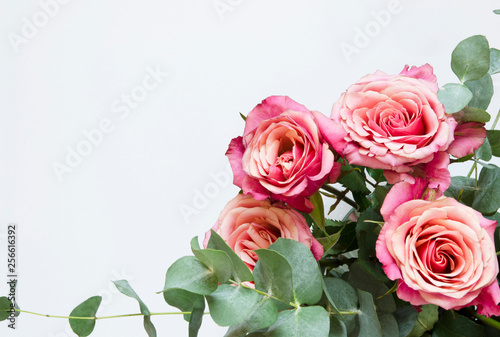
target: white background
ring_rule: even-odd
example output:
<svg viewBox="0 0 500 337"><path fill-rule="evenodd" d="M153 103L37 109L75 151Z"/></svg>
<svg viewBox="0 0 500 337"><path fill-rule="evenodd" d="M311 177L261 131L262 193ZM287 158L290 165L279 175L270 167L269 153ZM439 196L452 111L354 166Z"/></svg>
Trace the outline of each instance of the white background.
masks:
<svg viewBox="0 0 500 337"><path fill-rule="evenodd" d="M449 66L451 52L458 42L471 35L485 34L493 47L500 48L500 17L492 13L500 4L495 1L440 0L338 1L142 0L65 1L46 16L39 1L0 1L0 294L7 295L5 232L9 223L17 223L18 301L22 309L48 314L67 315L79 303L95 294L104 296L99 316L140 312L136 300L114 293L110 280L126 278L153 312L173 311L156 292L162 289L166 270L177 258L189 254L189 239L200 236L212 226L222 208L239 190L229 184L225 152L230 139L241 134L244 126L238 112L245 114L268 95L287 95L307 107L329 115L332 104L347 87L361 77L378 69L398 74L405 65L433 64L440 85L456 80ZM15 332L0 323L0 336L70 337L67 321L23 314L18 318ZM140 317L98 321L93 336L145 336ZM157 316L152 319L160 336L187 336L187 323L179 316ZM57 175L53 165L67 165L68 149L78 149L88 152L71 171ZM85 148L85 131L90 132L106 120L114 127L90 148ZM139 89L151 68L169 73L152 91ZM148 95L125 116L121 97L131 93ZM199 336L222 336L225 330L216 326L207 315ZM390 9L394 12L380 24L373 15ZM493 115L500 107L499 99L494 99L489 110ZM350 56L342 48L357 48ZM366 29L371 36L364 40L361 35ZM30 22L40 26L29 31Z"/></svg>

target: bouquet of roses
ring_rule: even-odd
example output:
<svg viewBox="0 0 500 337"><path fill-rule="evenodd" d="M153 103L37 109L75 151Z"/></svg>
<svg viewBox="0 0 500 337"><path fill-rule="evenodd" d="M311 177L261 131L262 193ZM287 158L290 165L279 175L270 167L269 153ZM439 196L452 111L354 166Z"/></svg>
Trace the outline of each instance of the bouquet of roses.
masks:
<svg viewBox="0 0 500 337"><path fill-rule="evenodd" d="M492 75L500 71L500 51L489 47L486 37L477 35L462 41L452 53L451 66L460 81L439 87L431 65L406 67L399 74L391 75L378 70L348 87L334 105L330 116L310 110L286 96L269 96L246 115L243 134L232 140L226 153L234 175L233 181L242 191L224 207L212 229L207 232L201 245L196 237L191 242L193 255L180 258L168 269L162 294L167 303L180 309L188 323L189 336L197 336L207 304L211 318L220 326L228 326L226 337L249 336L313 336L498 336L500 327L500 295L497 251L500 247L497 222L500 218L500 168L488 162L500 154L500 131L494 131L499 113L488 131L484 126L491 120L487 109L493 95ZM94 328L100 298L95 296L80 304L69 317L72 328L80 336L88 336ZM126 280L114 282L121 292L138 300L148 336L156 336L150 312ZM0 301L0 318L8 319L10 308L16 313L23 312L4 296ZM330 219L329 215L341 203L347 203L351 209L341 219ZM450 176L451 165L469 165L468 176Z"/></svg>

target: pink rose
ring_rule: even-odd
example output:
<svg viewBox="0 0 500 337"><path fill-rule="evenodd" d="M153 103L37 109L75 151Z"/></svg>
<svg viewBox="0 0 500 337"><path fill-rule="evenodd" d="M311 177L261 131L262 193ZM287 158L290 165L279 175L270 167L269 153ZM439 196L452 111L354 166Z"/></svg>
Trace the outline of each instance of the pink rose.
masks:
<svg viewBox="0 0 500 337"><path fill-rule="evenodd" d="M231 141L227 153L234 175L234 184L241 188L245 194L251 193L256 200L263 200L269 197L283 201L300 210L306 212L312 211L313 207L308 198L319 190L326 181L334 182L340 173L340 164L336 163L336 157L319 130L315 116L322 118L320 113L310 111L286 96L271 96L255 107L247 116L243 137L237 137Z"/></svg>
<svg viewBox="0 0 500 337"><path fill-rule="evenodd" d="M311 250L315 258L319 260L323 253L323 247L312 235L309 227L305 219L300 213L278 201L273 203L268 199L260 201L254 199L251 195L239 194L226 205L213 228L246 264L252 271L258 259L255 249L266 249L280 237L295 240L304 244ZM210 230L205 235L204 245L206 248L210 237Z"/></svg>
<svg viewBox="0 0 500 337"><path fill-rule="evenodd" d="M458 309L468 306L477 306L479 313L487 316L500 314L500 290L496 277L499 270L493 237L497 221L486 220L481 214L451 198L442 197L434 201L413 200L402 203L390 214L384 214L385 223L379 235L376 245L376 252L386 274L390 279L400 281L397 293L398 297L415 305L434 304L446 309Z"/></svg>
<svg viewBox="0 0 500 337"><path fill-rule="evenodd" d="M333 106L331 118L335 122L341 124L346 132L343 154L349 163L398 172L412 172L414 166L432 161L436 152L445 151L453 140L454 129L457 124L453 117L447 115L437 96L438 87L432 67L427 64L420 67L405 67L399 75L389 75L380 71L364 77L350 87Z"/></svg>

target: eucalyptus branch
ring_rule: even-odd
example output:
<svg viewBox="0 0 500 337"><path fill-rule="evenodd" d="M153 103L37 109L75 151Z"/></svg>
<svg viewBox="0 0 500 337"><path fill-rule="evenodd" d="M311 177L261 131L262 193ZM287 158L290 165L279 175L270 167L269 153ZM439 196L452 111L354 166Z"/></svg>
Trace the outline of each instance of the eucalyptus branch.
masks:
<svg viewBox="0 0 500 337"><path fill-rule="evenodd" d="M499 120L500 116L500 109L497 113L496 117L492 125L491 130L494 130Z"/></svg>
<svg viewBox="0 0 500 337"><path fill-rule="evenodd" d="M68 319L83 320L97 320L128 317L141 316L145 316L141 313L130 314L114 315L110 316L92 317L65 316L58 315L44 314L19 309L15 309L16 312L34 315L43 317L54 318ZM156 313L152 312L149 316L172 315L179 315L192 314L192 312L160 312ZM0 310L1 311L6 311L10 312L12 310ZM204 314L209 314L209 312L205 312Z"/></svg>
<svg viewBox="0 0 500 337"><path fill-rule="evenodd" d="M345 194L334 187L326 184L321 187L321 188L333 194L351 206L356 209L358 209L358 204L357 206L356 202L344 195Z"/></svg>

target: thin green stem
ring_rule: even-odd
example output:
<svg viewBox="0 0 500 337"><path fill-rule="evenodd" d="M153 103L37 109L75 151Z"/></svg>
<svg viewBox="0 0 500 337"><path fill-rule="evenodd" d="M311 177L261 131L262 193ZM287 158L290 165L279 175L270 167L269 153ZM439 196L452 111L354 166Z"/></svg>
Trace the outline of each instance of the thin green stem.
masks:
<svg viewBox="0 0 500 337"><path fill-rule="evenodd" d="M492 125L491 130L494 130L499 120L500 116L500 109L497 113L496 117Z"/></svg>
<svg viewBox="0 0 500 337"><path fill-rule="evenodd" d="M467 312L471 315L476 318L483 323L492 327L498 330L500 330L500 322L495 320L491 318L488 318L482 315L479 315L478 313L471 309L467 309Z"/></svg>
<svg viewBox="0 0 500 337"><path fill-rule="evenodd" d="M65 316L55 315L43 314L29 311L25 310L16 309L15 311L28 314L45 317L53 318L72 319L87 320L91 320L108 319L125 317L144 316L144 315L140 313L134 314L126 314L109 316L93 317L85 317ZM150 313L150 316L169 315L178 315L191 314L191 312L160 312L158 313ZM203 314L209 314L207 311ZM3 310L6 311L11 311L9 310Z"/></svg>
<svg viewBox="0 0 500 337"><path fill-rule="evenodd" d="M321 188L335 195L343 201L350 205L351 206L356 209L358 209L358 205L351 199L344 195L344 193L336 189L335 187L328 185L324 184Z"/></svg>

